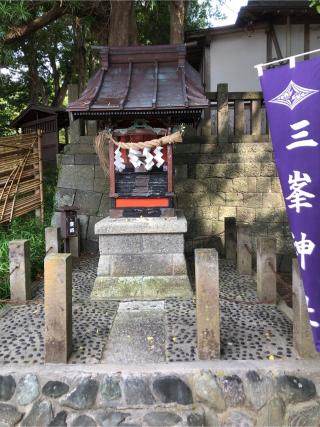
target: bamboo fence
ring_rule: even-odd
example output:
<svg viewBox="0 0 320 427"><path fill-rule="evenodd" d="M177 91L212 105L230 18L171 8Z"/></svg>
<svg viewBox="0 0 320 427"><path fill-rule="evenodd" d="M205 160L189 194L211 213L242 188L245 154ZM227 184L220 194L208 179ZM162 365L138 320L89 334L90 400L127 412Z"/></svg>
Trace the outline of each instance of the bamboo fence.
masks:
<svg viewBox="0 0 320 427"><path fill-rule="evenodd" d="M0 138L0 223L9 223L15 218L26 214L32 211L36 211L36 215L39 216L42 223L44 218L43 193L42 178L43 178L41 148L41 134L33 133Z"/></svg>

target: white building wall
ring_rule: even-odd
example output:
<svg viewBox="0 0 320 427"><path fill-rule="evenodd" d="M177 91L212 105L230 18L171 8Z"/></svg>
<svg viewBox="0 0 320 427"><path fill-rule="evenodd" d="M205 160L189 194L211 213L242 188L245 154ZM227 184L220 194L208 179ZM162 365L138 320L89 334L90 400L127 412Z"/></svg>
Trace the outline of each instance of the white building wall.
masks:
<svg viewBox="0 0 320 427"><path fill-rule="evenodd" d="M250 34L244 31L230 34L215 36L211 43L210 52L210 91L216 91L217 84L222 83L229 83L229 91L256 91L260 90L260 85L254 65L265 61L266 57L266 36L264 31L260 30Z"/></svg>
<svg viewBox="0 0 320 427"><path fill-rule="evenodd" d="M301 53L304 51L304 25L291 25L290 37L288 39L289 43L287 48L287 38L286 25L276 25L274 27L275 31L280 47L283 58L284 57ZM277 58L276 51L273 45L273 55L272 53L273 58Z"/></svg>
<svg viewBox="0 0 320 427"><path fill-rule="evenodd" d="M257 64L266 62L267 42L267 37L264 30L256 30L251 34L243 31L227 34L216 35L211 42L210 49L210 91L216 91L218 83L228 83L229 87L229 91L260 91L261 89L256 70L252 67ZM289 46L287 47L286 25L279 25L274 27L283 57L288 54L293 55L304 52L304 25L291 25L291 34ZM320 25L312 24L310 27L310 50L320 49ZM273 45L272 54L273 59L277 58L276 52Z"/></svg>

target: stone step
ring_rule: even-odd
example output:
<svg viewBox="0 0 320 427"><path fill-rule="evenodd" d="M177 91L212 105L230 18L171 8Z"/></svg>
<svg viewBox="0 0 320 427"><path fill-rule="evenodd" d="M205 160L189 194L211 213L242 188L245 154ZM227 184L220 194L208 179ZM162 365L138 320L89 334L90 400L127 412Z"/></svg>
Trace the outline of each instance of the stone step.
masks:
<svg viewBox="0 0 320 427"><path fill-rule="evenodd" d="M92 144L94 143L95 136L80 136L79 139L79 143Z"/></svg>
<svg viewBox="0 0 320 427"><path fill-rule="evenodd" d="M95 151L94 146L92 142L90 144L89 142L85 143L82 143L78 142L80 143L76 143L68 144L64 149L64 154L95 154Z"/></svg>

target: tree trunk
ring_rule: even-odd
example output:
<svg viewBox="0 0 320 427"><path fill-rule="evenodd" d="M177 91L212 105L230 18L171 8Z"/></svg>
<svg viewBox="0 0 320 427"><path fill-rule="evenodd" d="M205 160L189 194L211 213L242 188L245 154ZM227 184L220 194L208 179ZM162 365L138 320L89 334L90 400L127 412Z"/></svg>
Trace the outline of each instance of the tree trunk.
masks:
<svg viewBox="0 0 320 427"><path fill-rule="evenodd" d="M170 0L169 4L170 20L170 44L180 44L184 42L184 24L187 8L187 1L183 0Z"/></svg>
<svg viewBox="0 0 320 427"><path fill-rule="evenodd" d="M108 45L111 46L124 46L137 45L137 29L135 16L134 1L128 0L123 1L121 0L112 0L111 3L110 26Z"/></svg>
<svg viewBox="0 0 320 427"><path fill-rule="evenodd" d="M77 54L77 62L78 80L80 93L85 89L86 85L86 56L85 41L84 32L82 27L81 18L76 17L74 22L75 42L75 46Z"/></svg>
<svg viewBox="0 0 320 427"><path fill-rule="evenodd" d="M29 102L35 104L39 103L40 89L41 83L40 85L40 80L38 72L38 68L37 53L33 38L31 37L26 44L24 42L22 49L25 57L27 68L28 66L27 76L29 91Z"/></svg>

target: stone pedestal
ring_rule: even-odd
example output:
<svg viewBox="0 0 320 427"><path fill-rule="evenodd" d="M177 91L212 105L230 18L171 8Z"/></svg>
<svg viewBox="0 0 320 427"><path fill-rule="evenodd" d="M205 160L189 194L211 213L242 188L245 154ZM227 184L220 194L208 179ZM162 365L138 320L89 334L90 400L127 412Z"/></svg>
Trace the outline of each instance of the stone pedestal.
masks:
<svg viewBox="0 0 320 427"><path fill-rule="evenodd" d="M91 295L91 299L114 299L118 300L137 299L160 299L172 297L188 297L192 296L191 286L189 281L184 253L184 234L187 230L187 221L182 213L178 213L178 217L166 218L104 218L95 225L95 232L99 237L99 247L100 255L97 278Z"/></svg>

